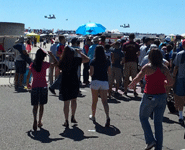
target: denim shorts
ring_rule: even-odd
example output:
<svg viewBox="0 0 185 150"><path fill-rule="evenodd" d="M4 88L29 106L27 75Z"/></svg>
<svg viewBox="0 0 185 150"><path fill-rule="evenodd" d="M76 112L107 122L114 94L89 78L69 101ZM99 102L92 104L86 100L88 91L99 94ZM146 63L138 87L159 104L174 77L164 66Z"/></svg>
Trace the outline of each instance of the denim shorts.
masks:
<svg viewBox="0 0 185 150"><path fill-rule="evenodd" d="M108 90L109 88L109 86L108 81L104 81L94 80L91 82L91 89L96 90Z"/></svg>
<svg viewBox="0 0 185 150"><path fill-rule="evenodd" d="M175 86L174 91L176 95L181 96L185 96L185 78L176 78Z"/></svg>
<svg viewBox="0 0 185 150"><path fill-rule="evenodd" d="M40 105L47 104L48 100L48 91L47 87L36 87L38 88L33 88L31 91L31 105L35 105L42 104Z"/></svg>
<svg viewBox="0 0 185 150"><path fill-rule="evenodd" d="M16 61L15 64L16 73L25 74L26 72L26 62L24 61Z"/></svg>

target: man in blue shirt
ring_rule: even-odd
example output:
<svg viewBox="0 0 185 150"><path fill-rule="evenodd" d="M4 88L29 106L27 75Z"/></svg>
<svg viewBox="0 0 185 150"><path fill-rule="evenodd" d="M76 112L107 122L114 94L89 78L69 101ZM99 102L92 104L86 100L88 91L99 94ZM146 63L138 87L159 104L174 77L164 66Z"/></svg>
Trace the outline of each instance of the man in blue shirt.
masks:
<svg viewBox="0 0 185 150"><path fill-rule="evenodd" d="M99 37L97 36L95 36L92 41L93 43L94 44L90 46L89 49L87 56L90 58L90 62L94 57L95 49L99 42Z"/></svg>
<svg viewBox="0 0 185 150"><path fill-rule="evenodd" d="M176 79L175 86L175 91L174 89L175 97L175 104L176 108L179 112L179 123L182 125L184 125L183 114L183 109L185 102L185 40L182 41L182 46L184 50L181 51L177 53L177 54L173 62L175 66L174 69L173 74L173 78Z"/></svg>

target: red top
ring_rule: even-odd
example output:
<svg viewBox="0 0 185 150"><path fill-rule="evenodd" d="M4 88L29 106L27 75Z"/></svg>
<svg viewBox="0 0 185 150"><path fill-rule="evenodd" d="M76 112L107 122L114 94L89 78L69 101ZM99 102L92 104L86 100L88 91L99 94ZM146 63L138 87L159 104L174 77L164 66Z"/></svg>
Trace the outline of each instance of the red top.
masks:
<svg viewBox="0 0 185 150"><path fill-rule="evenodd" d="M90 45L86 44L84 47L85 51L86 56L87 55L89 50Z"/></svg>
<svg viewBox="0 0 185 150"><path fill-rule="evenodd" d="M166 80L166 76L163 74L159 68L157 68L155 72L153 74L149 75L145 75L146 84L145 87L144 93L151 94L162 94L166 93L166 90L164 86L164 80Z"/></svg>
<svg viewBox="0 0 185 150"><path fill-rule="evenodd" d="M135 42L129 41L123 44L123 50L125 53L125 62L137 62L138 56L137 57L137 53L140 49L139 50L139 45Z"/></svg>
<svg viewBox="0 0 185 150"><path fill-rule="evenodd" d="M31 71L33 76L32 87L32 88L41 87L47 87L46 76L46 69L49 68L50 64L51 63L45 62L43 62L41 72L37 72L33 67L33 63L31 63L29 68Z"/></svg>

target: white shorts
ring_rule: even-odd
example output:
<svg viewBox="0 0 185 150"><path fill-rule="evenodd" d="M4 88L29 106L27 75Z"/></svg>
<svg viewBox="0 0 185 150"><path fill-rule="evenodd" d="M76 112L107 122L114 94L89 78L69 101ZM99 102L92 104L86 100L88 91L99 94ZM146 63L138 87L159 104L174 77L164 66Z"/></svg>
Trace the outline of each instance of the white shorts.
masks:
<svg viewBox="0 0 185 150"><path fill-rule="evenodd" d="M109 86L108 81L104 81L94 80L91 82L91 84L90 88L94 90L108 90L109 88Z"/></svg>

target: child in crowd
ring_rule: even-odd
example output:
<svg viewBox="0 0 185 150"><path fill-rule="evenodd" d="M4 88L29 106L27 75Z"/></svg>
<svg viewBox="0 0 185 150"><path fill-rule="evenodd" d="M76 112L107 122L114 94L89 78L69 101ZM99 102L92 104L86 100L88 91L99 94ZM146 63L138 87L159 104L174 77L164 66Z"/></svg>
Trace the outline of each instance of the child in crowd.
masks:
<svg viewBox="0 0 185 150"><path fill-rule="evenodd" d="M30 64L29 71L27 78L27 85L28 89L31 89L31 104L33 107L33 115L34 119L33 126L33 130L35 131L37 130L37 126L40 127L44 126L43 125L41 121L42 119L44 108L44 104L46 104L48 100L48 92L46 78L46 69L50 67L50 63L46 62L44 62L44 58L46 57L47 53L53 58L54 62L54 64L57 64L57 60L56 59L51 52L48 52L43 49L39 48L36 53L36 56L33 62L33 63ZM32 84L30 87L29 81L31 73L33 74L33 79ZM37 115L38 105L40 106L39 113L39 120L37 125Z"/></svg>

